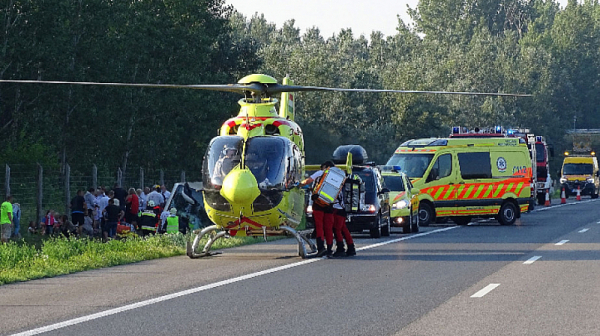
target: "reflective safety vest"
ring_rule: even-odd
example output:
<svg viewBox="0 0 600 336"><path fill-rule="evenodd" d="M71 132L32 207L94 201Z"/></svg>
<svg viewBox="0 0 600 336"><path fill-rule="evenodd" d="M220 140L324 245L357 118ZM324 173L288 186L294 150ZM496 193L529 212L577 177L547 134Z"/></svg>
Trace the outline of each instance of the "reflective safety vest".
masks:
<svg viewBox="0 0 600 336"><path fill-rule="evenodd" d="M364 195L365 189L364 184L362 180L358 174L353 174L347 178L344 184L343 190L344 196L344 207L346 212L353 213L359 212L360 210L361 203L364 203Z"/></svg>
<svg viewBox="0 0 600 336"><path fill-rule="evenodd" d="M313 190L314 195L318 195L314 202L322 206L328 206L336 202L338 195L342 189L346 176L345 172L340 169L336 167L331 167L323 172L323 174L317 183Z"/></svg>
<svg viewBox="0 0 600 336"><path fill-rule="evenodd" d="M166 221L167 223L166 233L175 233L179 232L179 217L175 215L175 216L170 215L167 219Z"/></svg>
<svg viewBox="0 0 600 336"><path fill-rule="evenodd" d="M148 210L142 212L140 218L140 225L142 230L151 231L156 232L156 227L157 223L156 219L156 215L153 211L149 211Z"/></svg>

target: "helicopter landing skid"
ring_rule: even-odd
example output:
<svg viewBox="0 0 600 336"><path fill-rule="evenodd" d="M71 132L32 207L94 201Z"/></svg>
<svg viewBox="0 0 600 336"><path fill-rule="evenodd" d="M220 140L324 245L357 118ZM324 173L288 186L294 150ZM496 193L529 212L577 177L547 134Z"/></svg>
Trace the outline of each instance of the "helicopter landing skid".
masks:
<svg viewBox="0 0 600 336"><path fill-rule="evenodd" d="M287 226L280 226L280 230L281 229L293 235L298 242L298 253L301 258L305 259L314 257L317 253L317 249L315 244L308 238L306 234L302 234L298 232L292 228ZM311 251L309 253L306 248L306 244L308 244Z"/></svg>
<svg viewBox="0 0 600 336"><path fill-rule="evenodd" d="M198 233L194 239L193 243L187 242L187 256L193 259L211 256L221 254L221 252L210 252L210 249L214 242L220 238L224 237L227 233L225 231L221 231L215 234L210 236L201 253L197 253L198 246L203 236L211 233L218 230L217 225L213 225L203 229Z"/></svg>

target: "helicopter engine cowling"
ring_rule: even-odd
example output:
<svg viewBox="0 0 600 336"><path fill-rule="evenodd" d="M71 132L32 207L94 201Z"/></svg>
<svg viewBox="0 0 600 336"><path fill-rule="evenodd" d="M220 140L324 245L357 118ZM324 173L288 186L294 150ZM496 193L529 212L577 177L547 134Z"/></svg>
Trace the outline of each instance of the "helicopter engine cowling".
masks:
<svg viewBox="0 0 600 336"><path fill-rule="evenodd" d="M258 183L255 177L249 169L241 169L234 169L225 177L220 193L224 198L232 204L251 204L260 194Z"/></svg>

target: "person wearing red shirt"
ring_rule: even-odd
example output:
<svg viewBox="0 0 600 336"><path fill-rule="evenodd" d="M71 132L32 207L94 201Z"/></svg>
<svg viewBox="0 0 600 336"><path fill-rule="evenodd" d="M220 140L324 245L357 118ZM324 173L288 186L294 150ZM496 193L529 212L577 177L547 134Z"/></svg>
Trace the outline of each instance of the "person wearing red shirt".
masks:
<svg viewBox="0 0 600 336"><path fill-rule="evenodd" d="M139 220L138 218L139 208L139 199L134 188L130 188L128 191L128 195L126 199L126 222L136 227Z"/></svg>

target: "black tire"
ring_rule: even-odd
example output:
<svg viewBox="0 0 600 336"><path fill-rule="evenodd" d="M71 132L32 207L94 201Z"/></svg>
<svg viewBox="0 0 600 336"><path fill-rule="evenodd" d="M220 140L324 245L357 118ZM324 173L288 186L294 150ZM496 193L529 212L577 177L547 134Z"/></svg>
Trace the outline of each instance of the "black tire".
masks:
<svg viewBox="0 0 600 336"><path fill-rule="evenodd" d="M466 225L470 223L471 219L471 217L467 216L460 216L456 217L452 217L453 222L457 224L458 225Z"/></svg>
<svg viewBox="0 0 600 336"><path fill-rule="evenodd" d="M409 217L408 221L403 223L402 228L402 233L405 234L411 233L411 224L413 220L412 211L409 216Z"/></svg>
<svg viewBox="0 0 600 336"><path fill-rule="evenodd" d="M421 203L419 207L418 218L419 216L419 222L421 226L428 226L435 221L435 213L432 206L427 203Z"/></svg>
<svg viewBox="0 0 600 336"><path fill-rule="evenodd" d="M414 223L412 223L413 221L411 220L411 231L414 233L418 233L420 231L419 226L419 218L418 216L414 216Z"/></svg>
<svg viewBox="0 0 600 336"><path fill-rule="evenodd" d="M391 225L390 221L390 217L387 217L386 221L385 219L385 224L381 229L381 235L385 237L389 237L390 235Z"/></svg>
<svg viewBox="0 0 600 336"><path fill-rule="evenodd" d="M599 196L597 190L593 190L595 191L592 191L591 196L592 200L593 199L599 198L597 197Z"/></svg>
<svg viewBox="0 0 600 336"><path fill-rule="evenodd" d="M501 225L512 225L515 223L517 216L517 209L514 203L510 201L506 201L501 207L499 212L497 218Z"/></svg>
<svg viewBox="0 0 600 336"><path fill-rule="evenodd" d="M381 226L381 219L380 215L378 215L375 221L375 227L376 228L370 229L370 237L373 238L380 238L382 233Z"/></svg>

